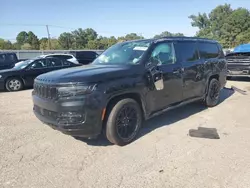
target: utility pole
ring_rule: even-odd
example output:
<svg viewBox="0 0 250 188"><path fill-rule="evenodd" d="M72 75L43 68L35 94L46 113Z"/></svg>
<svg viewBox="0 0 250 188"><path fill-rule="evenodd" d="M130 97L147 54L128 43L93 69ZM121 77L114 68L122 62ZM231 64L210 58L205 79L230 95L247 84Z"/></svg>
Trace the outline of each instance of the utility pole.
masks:
<svg viewBox="0 0 250 188"><path fill-rule="evenodd" d="M48 41L49 51L51 48L50 35L48 25L46 25L47 32L48 36Z"/></svg>

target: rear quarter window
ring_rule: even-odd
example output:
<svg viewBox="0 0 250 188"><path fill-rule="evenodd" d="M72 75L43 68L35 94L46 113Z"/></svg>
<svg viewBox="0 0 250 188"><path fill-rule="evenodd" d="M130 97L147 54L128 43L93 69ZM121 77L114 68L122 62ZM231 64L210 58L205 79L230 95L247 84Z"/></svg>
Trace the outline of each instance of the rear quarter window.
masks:
<svg viewBox="0 0 250 188"><path fill-rule="evenodd" d="M17 58L15 54L8 54L8 59L12 62L16 62L17 60Z"/></svg>
<svg viewBox="0 0 250 188"><path fill-rule="evenodd" d="M199 49L200 57L203 58L208 59L212 58L216 58L220 55L220 51L216 43L211 43L199 42Z"/></svg>
<svg viewBox="0 0 250 188"><path fill-rule="evenodd" d="M63 60L67 60L72 58L72 56L68 55L54 55L49 57L53 57L58 58Z"/></svg>

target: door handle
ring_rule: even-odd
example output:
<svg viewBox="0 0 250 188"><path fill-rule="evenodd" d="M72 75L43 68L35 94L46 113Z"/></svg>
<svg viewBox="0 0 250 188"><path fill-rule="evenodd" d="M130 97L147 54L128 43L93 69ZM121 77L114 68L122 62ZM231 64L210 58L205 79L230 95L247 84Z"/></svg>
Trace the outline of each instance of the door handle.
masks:
<svg viewBox="0 0 250 188"><path fill-rule="evenodd" d="M183 73L185 69L184 68L180 68L178 69L173 71L173 74L179 74Z"/></svg>

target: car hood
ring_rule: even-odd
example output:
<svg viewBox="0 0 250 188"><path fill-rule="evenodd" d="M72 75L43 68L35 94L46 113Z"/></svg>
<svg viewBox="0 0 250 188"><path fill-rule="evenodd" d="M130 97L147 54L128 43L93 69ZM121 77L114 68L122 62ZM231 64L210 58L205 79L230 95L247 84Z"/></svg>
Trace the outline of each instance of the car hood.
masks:
<svg viewBox="0 0 250 188"><path fill-rule="evenodd" d="M139 74L140 70L143 70L140 65L96 65L92 64L90 65L86 65L78 67L64 69L55 71L40 75L35 79L38 81L55 83L84 82L100 82L114 79L127 77L133 75Z"/></svg>
<svg viewBox="0 0 250 188"><path fill-rule="evenodd" d="M0 70L0 75L11 74L11 73L19 71L20 70L16 69L12 68L13 69L8 69Z"/></svg>

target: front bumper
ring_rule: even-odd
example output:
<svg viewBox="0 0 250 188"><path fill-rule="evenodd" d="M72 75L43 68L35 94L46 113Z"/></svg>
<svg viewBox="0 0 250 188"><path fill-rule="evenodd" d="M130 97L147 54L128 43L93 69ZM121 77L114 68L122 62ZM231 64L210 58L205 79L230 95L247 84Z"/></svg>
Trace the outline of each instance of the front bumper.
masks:
<svg viewBox="0 0 250 188"><path fill-rule="evenodd" d="M243 77L250 77L250 70L249 70L245 69L247 70L242 70L238 71L237 69L237 71L233 70L228 70L227 76Z"/></svg>
<svg viewBox="0 0 250 188"><path fill-rule="evenodd" d="M66 134L73 136L86 137L94 137L100 134L102 129L102 122L101 118L102 110L98 105L88 103L89 99L90 98L75 99L60 101L52 101L45 99L39 97L35 95L32 96L34 105L33 110L34 113L39 120L48 125L54 129ZM63 124L61 114L69 113L70 112L78 113L82 115L82 119L79 121L73 123L68 121L65 123L65 117ZM71 116L67 119L66 120L72 120Z"/></svg>

